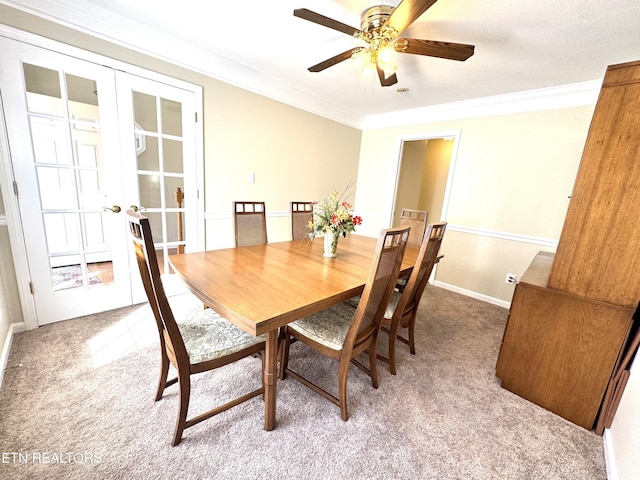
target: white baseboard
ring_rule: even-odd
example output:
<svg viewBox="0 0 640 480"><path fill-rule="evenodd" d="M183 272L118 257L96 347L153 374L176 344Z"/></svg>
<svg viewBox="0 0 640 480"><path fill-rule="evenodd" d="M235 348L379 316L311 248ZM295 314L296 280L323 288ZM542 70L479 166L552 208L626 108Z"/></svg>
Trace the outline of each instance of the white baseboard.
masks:
<svg viewBox="0 0 640 480"><path fill-rule="evenodd" d="M7 364L11 346L14 334L25 331L26 329L24 323L14 323L9 325L9 329L1 352L0 353L0 388L1 388L4 376L4 374Z"/></svg>
<svg viewBox="0 0 640 480"><path fill-rule="evenodd" d="M438 287L458 293L498 306L508 309L510 308L510 302L502 300L459 287L439 281L435 281L433 284Z"/></svg>
<svg viewBox="0 0 640 480"><path fill-rule="evenodd" d="M607 480L618 480L618 476L616 468L615 457L613 446L609 429L605 429L603 436L603 444L605 461Z"/></svg>

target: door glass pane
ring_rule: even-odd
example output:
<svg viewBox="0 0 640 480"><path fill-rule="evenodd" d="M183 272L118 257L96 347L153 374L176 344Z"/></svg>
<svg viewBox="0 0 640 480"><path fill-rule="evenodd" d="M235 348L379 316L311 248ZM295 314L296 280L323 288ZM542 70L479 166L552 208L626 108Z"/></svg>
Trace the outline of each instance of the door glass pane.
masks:
<svg viewBox="0 0 640 480"><path fill-rule="evenodd" d="M167 242L184 242L184 231L185 227L184 220L184 216L183 212L166 212L167 236Z"/></svg>
<svg viewBox="0 0 640 480"><path fill-rule="evenodd" d="M141 134L139 137L141 147L138 149L137 158L138 170L160 171L158 141L157 137Z"/></svg>
<svg viewBox="0 0 640 480"><path fill-rule="evenodd" d="M68 102L69 112L72 118L95 122L99 121L98 114L98 105L97 86L94 80L68 74L65 76L68 95Z"/></svg>
<svg viewBox="0 0 640 480"><path fill-rule="evenodd" d="M63 116L62 100L59 76L57 71L52 70L38 66L25 63L23 65L27 102L27 107L30 112L49 114L59 116Z"/></svg>
<svg viewBox="0 0 640 480"><path fill-rule="evenodd" d="M87 253L91 251L103 250L109 246L108 235L105 225L105 213L82 213L84 237L84 246Z"/></svg>
<svg viewBox="0 0 640 480"><path fill-rule="evenodd" d="M40 189L40 194L41 206L43 210L75 209L76 205L75 198L75 186L73 176L73 170L69 168L47 167L37 167L38 184Z"/></svg>
<svg viewBox="0 0 640 480"><path fill-rule="evenodd" d="M163 216L161 212L151 212L143 211L144 215L149 219L150 226L154 243L162 243L164 235L163 234L163 226L162 224Z"/></svg>
<svg viewBox="0 0 640 480"><path fill-rule="evenodd" d="M149 209L158 208L162 208L161 199L161 194L160 175L154 175L138 174L138 180L140 196L140 202L143 207Z"/></svg>
<svg viewBox="0 0 640 480"><path fill-rule="evenodd" d="M43 218L48 249L49 254L55 256L61 253L71 252L80 250L79 233L80 228L77 215L73 213L45 213Z"/></svg>
<svg viewBox="0 0 640 480"><path fill-rule="evenodd" d="M167 208L179 208L178 201L179 200L176 196L178 187L180 189L180 193L178 195L182 198L182 194L184 187L184 179L181 177L174 177L164 176L165 186L165 204ZM180 202L182 207L184 207L184 201L183 198Z"/></svg>
<svg viewBox="0 0 640 480"><path fill-rule="evenodd" d="M161 99L162 131L163 134L167 135L182 136L182 107L180 103L162 98Z"/></svg>
<svg viewBox="0 0 640 480"><path fill-rule="evenodd" d="M64 121L35 117L31 117L30 122L34 158L36 163L42 163L64 165L72 165L72 159L68 147L67 126Z"/></svg>
<svg viewBox="0 0 640 480"><path fill-rule="evenodd" d="M67 293L71 290L87 288L91 288L102 285L104 283L113 283L112 275L104 275L110 271L107 269L100 269L100 264L95 264L84 266L78 262L78 256L63 256L52 258L51 267L51 281L55 292Z"/></svg>
<svg viewBox="0 0 640 480"><path fill-rule="evenodd" d="M164 138L162 141L164 165L165 172L178 173L183 173L183 145L181 140L168 139Z"/></svg>
<svg viewBox="0 0 640 480"><path fill-rule="evenodd" d="M138 92L133 92L133 97L134 119L137 124L141 126L142 129L151 132L157 132L158 130L157 112L156 103L156 97L151 95L145 94Z"/></svg>

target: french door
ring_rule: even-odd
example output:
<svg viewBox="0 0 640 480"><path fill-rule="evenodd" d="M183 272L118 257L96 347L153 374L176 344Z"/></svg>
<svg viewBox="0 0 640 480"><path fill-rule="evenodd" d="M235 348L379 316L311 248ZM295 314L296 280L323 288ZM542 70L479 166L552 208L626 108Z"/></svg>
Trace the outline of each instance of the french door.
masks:
<svg viewBox="0 0 640 480"><path fill-rule="evenodd" d="M145 300L136 264L131 259L124 212L132 206L143 208L153 226L155 242L163 273L169 274L167 254L184 250L191 238L197 244L198 214L195 96L192 92L118 71L114 69L12 40L0 38L0 84L13 172L33 298L38 325L121 307Z"/></svg>

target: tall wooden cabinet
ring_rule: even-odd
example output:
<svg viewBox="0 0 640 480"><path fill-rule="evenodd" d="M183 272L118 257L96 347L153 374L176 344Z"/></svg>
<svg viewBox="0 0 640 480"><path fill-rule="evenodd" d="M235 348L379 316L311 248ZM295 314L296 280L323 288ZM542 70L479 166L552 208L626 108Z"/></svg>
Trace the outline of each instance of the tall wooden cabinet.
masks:
<svg viewBox="0 0 640 480"><path fill-rule="evenodd" d="M560 240L555 254L539 253L516 287L495 371L503 387L588 429L594 428L611 402L622 368L627 367L620 361L631 356L630 348L637 348L631 337L637 332L640 321L634 315L640 299L640 61L608 66L590 128Z"/></svg>

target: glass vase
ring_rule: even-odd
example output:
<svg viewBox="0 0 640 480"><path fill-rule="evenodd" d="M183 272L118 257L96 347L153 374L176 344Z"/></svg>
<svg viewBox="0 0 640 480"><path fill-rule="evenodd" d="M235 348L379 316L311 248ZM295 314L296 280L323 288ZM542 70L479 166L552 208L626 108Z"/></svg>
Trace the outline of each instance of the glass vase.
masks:
<svg viewBox="0 0 640 480"><path fill-rule="evenodd" d="M324 235L324 251L323 256L329 258L336 258L336 253L339 236L339 234L332 232L326 232Z"/></svg>

